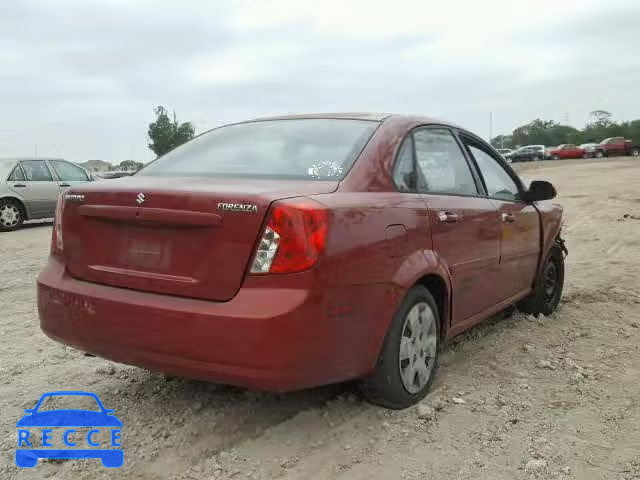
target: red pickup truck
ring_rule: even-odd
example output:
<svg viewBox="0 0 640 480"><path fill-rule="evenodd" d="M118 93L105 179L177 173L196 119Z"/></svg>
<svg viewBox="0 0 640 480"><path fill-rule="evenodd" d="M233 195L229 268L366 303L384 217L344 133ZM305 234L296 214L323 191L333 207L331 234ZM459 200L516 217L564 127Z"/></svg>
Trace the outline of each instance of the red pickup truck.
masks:
<svg viewBox="0 0 640 480"><path fill-rule="evenodd" d="M623 137L610 137L599 143L595 148L595 157L600 158L608 156L619 156L630 155L635 157L640 156L640 146L636 145L630 140L626 139Z"/></svg>

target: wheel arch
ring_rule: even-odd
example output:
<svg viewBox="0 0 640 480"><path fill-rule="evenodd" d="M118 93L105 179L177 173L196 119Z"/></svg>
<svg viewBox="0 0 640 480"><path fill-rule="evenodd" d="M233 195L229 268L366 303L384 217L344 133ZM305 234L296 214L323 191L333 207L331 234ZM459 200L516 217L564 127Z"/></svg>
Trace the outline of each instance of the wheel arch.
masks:
<svg viewBox="0 0 640 480"><path fill-rule="evenodd" d="M437 304L440 326L440 340L442 341L446 338L446 334L450 321L450 302L451 298L450 289L447 283L443 277L436 273L427 273L420 278L416 283L416 285L421 285L428 289Z"/></svg>
<svg viewBox="0 0 640 480"><path fill-rule="evenodd" d="M371 351L371 360L374 365L378 357L390 325L397 310L409 290L416 285L421 285L428 289L434 298L438 307L440 319L440 331L443 340L450 325L452 299L451 288L451 280L446 263L433 250L420 250L406 256L396 271L389 289L389 300L385 308L385 312L376 326L372 336Z"/></svg>
<svg viewBox="0 0 640 480"><path fill-rule="evenodd" d="M29 218L29 213L24 202L19 198L15 196L10 195L6 195L1 197L0 196L0 201L6 200L10 200L16 203L20 208L23 214L24 218L24 220L28 220Z"/></svg>
<svg viewBox="0 0 640 480"><path fill-rule="evenodd" d="M541 228L540 239L541 248L538 263L538 267L536 271L536 278L541 274L544 263L556 239L560 233L562 228L563 214L563 208L556 204L548 202L538 202L534 205L540 215L540 224Z"/></svg>

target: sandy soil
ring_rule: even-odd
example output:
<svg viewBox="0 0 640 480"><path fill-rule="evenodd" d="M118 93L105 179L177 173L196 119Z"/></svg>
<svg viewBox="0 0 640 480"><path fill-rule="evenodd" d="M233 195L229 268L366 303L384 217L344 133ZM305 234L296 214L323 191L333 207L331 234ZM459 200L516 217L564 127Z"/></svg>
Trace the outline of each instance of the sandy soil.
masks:
<svg viewBox="0 0 640 480"><path fill-rule="evenodd" d="M526 318L521 314L490 320L446 346L434 389L419 407L391 412L364 403L353 383L282 395L270 395L198 382L166 379L162 375L89 357L49 340L39 331L33 282L47 255L51 227L47 223L0 236L0 478L92 479L97 478L172 479L264 478L296 479L529 479L640 479L640 243L640 210L640 161L632 159L607 159L600 161L558 161L516 166L528 178L548 178L556 184L566 211L565 236L569 250L566 293L558 312L551 318ZM108 471L96 460L39 463L33 470L17 470L13 458L17 441L15 423L25 408L32 408L42 392L58 389L93 390L123 421L124 467Z"/></svg>

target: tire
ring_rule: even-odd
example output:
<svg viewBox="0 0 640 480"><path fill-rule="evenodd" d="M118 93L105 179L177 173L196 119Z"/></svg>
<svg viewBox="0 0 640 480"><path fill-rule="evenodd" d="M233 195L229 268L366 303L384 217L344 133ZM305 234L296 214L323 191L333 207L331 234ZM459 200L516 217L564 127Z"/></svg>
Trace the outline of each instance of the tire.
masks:
<svg viewBox="0 0 640 480"><path fill-rule="evenodd" d="M538 156L533 156L532 159L532 161L536 162L540 160L540 157Z"/></svg>
<svg viewBox="0 0 640 480"><path fill-rule="evenodd" d="M582 155L583 160L584 159L586 159L590 157L589 154L585 153Z"/></svg>
<svg viewBox="0 0 640 480"><path fill-rule="evenodd" d="M564 262L563 245L560 240L556 240L549 253L546 259L540 275L536 280L533 290L529 296L519 302L517 306L520 311L537 316L541 314L548 316L552 314L556 309L561 299L564 282L564 277L565 273ZM552 277L554 281L552 286L549 284Z"/></svg>
<svg viewBox="0 0 640 480"><path fill-rule="evenodd" d="M17 201L10 199L0 199L0 231L12 231L21 227L24 221L24 211L21 205Z"/></svg>
<svg viewBox="0 0 640 480"><path fill-rule="evenodd" d="M557 160L561 159L556 155L554 155L550 158L553 160Z"/></svg>
<svg viewBox="0 0 640 480"><path fill-rule="evenodd" d="M372 374L362 380L364 393L369 402L389 409L402 409L415 404L426 396L434 379L437 368L440 343L440 320L436 303L429 291L423 286L417 285L411 288L401 303L390 324L375 368ZM412 324L417 328L411 329Z"/></svg>
<svg viewBox="0 0 640 480"><path fill-rule="evenodd" d="M598 151L595 153L595 157L598 158L603 158L605 156L603 151Z"/></svg>
<svg viewBox="0 0 640 480"><path fill-rule="evenodd" d="M638 148L634 148L630 150L630 155L636 157L640 156L640 149Z"/></svg>

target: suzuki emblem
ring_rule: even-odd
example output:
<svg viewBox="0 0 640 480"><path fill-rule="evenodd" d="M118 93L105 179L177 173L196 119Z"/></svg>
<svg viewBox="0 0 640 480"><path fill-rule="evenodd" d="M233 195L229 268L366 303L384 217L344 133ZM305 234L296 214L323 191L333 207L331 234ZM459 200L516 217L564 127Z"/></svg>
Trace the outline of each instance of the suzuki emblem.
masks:
<svg viewBox="0 0 640 480"><path fill-rule="evenodd" d="M136 198L136 202L140 205L142 205L145 201L146 198L144 194L143 193L139 193Z"/></svg>

